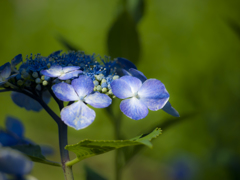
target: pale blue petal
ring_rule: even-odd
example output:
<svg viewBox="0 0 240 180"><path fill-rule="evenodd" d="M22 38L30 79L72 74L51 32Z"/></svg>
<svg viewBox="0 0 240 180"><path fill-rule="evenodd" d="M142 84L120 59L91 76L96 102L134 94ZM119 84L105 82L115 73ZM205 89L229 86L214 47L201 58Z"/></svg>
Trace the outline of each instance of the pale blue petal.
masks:
<svg viewBox="0 0 240 180"><path fill-rule="evenodd" d="M46 76L51 77L56 77L60 76L63 72L62 67L58 65L54 65L56 66L51 66L50 69L44 70L43 69L40 73Z"/></svg>
<svg viewBox="0 0 240 180"><path fill-rule="evenodd" d="M10 76L11 72L11 64L8 62L6 63L2 66L3 68L1 72L0 73L0 77L2 77L4 79L8 78Z"/></svg>
<svg viewBox="0 0 240 180"><path fill-rule="evenodd" d="M19 73L15 73L17 74L14 74L10 76L7 78L6 79L8 80L17 76Z"/></svg>
<svg viewBox="0 0 240 180"><path fill-rule="evenodd" d="M42 106L35 100L24 94L16 92L12 92L11 94L11 98L14 103L20 107L25 108L27 110L32 110L37 112L41 110L42 108Z"/></svg>
<svg viewBox="0 0 240 180"><path fill-rule="evenodd" d="M150 110L155 111L156 111L163 108L167 102L169 98L168 97L166 98L155 99L153 98L154 99L141 98L140 101L146 105Z"/></svg>
<svg viewBox="0 0 240 180"><path fill-rule="evenodd" d="M124 76L120 78L122 80L126 82L130 87L133 94L137 93L141 86L142 86L142 82L137 78L130 76Z"/></svg>
<svg viewBox="0 0 240 180"><path fill-rule="evenodd" d="M2 144L2 146L12 146L18 144L19 140L13 136L1 130L0 131L0 144Z"/></svg>
<svg viewBox="0 0 240 180"><path fill-rule="evenodd" d="M22 63L22 54L18 54L18 55L14 57L11 61L11 65L14 67L20 63L21 61Z"/></svg>
<svg viewBox="0 0 240 180"><path fill-rule="evenodd" d="M122 69L123 74L129 76L131 76L131 73L124 69Z"/></svg>
<svg viewBox="0 0 240 180"><path fill-rule="evenodd" d="M180 117L179 113L172 107L169 101L168 101L162 109L162 110L171 115L176 117Z"/></svg>
<svg viewBox="0 0 240 180"><path fill-rule="evenodd" d="M80 70L74 70L76 71L72 71L68 73L66 73L58 77L60 80L65 80L70 79L76 77L78 77L79 74L83 72Z"/></svg>
<svg viewBox="0 0 240 180"><path fill-rule="evenodd" d="M146 117L148 113L148 109L146 105L141 102L141 101L134 97L133 98L127 99L122 101L120 105L120 108L123 113L130 118L136 120L142 119Z"/></svg>
<svg viewBox="0 0 240 180"><path fill-rule="evenodd" d="M95 111L91 109L81 101L78 101L62 109L61 113L61 117L62 121L69 126L74 128L77 130L82 129L90 125L94 120L96 116Z"/></svg>
<svg viewBox="0 0 240 180"><path fill-rule="evenodd" d="M133 77L135 77L139 79L143 82L145 82L147 79L145 75L141 72L135 69L131 68L130 70L129 68L129 71Z"/></svg>
<svg viewBox="0 0 240 180"><path fill-rule="evenodd" d="M141 98L150 98L150 99L154 98L158 99L162 98L166 98L169 97L169 94L166 89L163 83L161 83L161 81L154 79L149 79L145 81L142 86L138 92L138 94L140 97Z"/></svg>
<svg viewBox="0 0 240 180"><path fill-rule="evenodd" d="M6 129L10 132L17 135L19 138L23 138L24 132L24 127L22 123L18 119L8 116L6 119Z"/></svg>
<svg viewBox="0 0 240 180"><path fill-rule="evenodd" d="M85 75L80 75L79 78L72 80L72 83L71 83L74 89L77 93L80 98L82 98L89 94L93 91L94 86L93 82L91 78Z"/></svg>
<svg viewBox="0 0 240 180"><path fill-rule="evenodd" d="M72 86L66 83L58 83L60 84L56 84L52 86L52 89L54 93L57 98L63 101L75 101L79 99L78 95L77 94Z"/></svg>
<svg viewBox="0 0 240 180"><path fill-rule="evenodd" d="M112 100L108 95L97 92L93 93L95 94L91 94L84 98L84 101L88 104L96 108L104 108L109 106L112 102Z"/></svg>
<svg viewBox="0 0 240 180"><path fill-rule="evenodd" d="M0 148L0 171L4 173L15 175L23 175L27 174L31 171L33 166L33 162L27 157L18 151L10 148Z"/></svg>
<svg viewBox="0 0 240 180"><path fill-rule="evenodd" d="M120 78L121 79L118 79L114 80L111 84L112 91L115 96L121 99L123 99L131 97L134 95L129 84Z"/></svg>
<svg viewBox="0 0 240 180"><path fill-rule="evenodd" d="M69 71L74 71L80 69L80 67L78 66L66 66L68 67L63 67L63 68L64 73L71 72Z"/></svg>

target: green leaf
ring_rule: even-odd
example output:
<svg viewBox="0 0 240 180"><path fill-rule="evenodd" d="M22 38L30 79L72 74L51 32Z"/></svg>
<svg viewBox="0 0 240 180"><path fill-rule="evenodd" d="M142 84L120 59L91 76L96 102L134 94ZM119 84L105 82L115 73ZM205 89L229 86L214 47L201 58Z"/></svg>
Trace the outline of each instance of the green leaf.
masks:
<svg viewBox="0 0 240 180"><path fill-rule="evenodd" d="M71 161L67 162L67 166L71 166L76 163L84 159L101 154L117 149L130 146L141 145L145 145L151 148L152 148L152 145L150 141L154 138L155 138L161 134L161 129L157 128L154 131L149 134L145 135L142 135L132 139L128 140L83 140L76 144L71 145L67 145L65 148L66 149L73 152L77 155L77 158Z"/></svg>
<svg viewBox="0 0 240 180"><path fill-rule="evenodd" d="M86 180L105 180L107 179L103 177L93 170L88 166L85 165L86 176Z"/></svg>
<svg viewBox="0 0 240 180"><path fill-rule="evenodd" d="M168 119L162 123L155 125L155 127L157 126L161 127L164 131L169 128L173 127L175 125L190 119L198 114L197 112L190 112L192 113L187 113L182 115L182 116L178 118L174 117L172 117ZM143 146L137 146L133 147L129 147L124 150L125 163L127 164L130 160L140 152L141 149L142 151Z"/></svg>
<svg viewBox="0 0 240 180"><path fill-rule="evenodd" d="M46 164L54 166L60 166L61 168L61 164L57 162L55 162L48 160L42 155L40 146L38 145L34 145L30 144L28 145L21 145L13 146L12 148L20 151L29 157L32 161Z"/></svg>
<svg viewBox="0 0 240 180"><path fill-rule="evenodd" d="M145 8L145 1L143 0L128 0L127 3L129 11L136 22L137 24L140 21L144 14Z"/></svg>
<svg viewBox="0 0 240 180"><path fill-rule="evenodd" d="M108 48L108 52L111 57L122 57L127 59L133 62L133 63L137 63L139 61L140 53L140 46L139 33L138 35L136 24L132 17L127 11L123 11L119 16L110 29L110 30L108 34L107 44Z"/></svg>

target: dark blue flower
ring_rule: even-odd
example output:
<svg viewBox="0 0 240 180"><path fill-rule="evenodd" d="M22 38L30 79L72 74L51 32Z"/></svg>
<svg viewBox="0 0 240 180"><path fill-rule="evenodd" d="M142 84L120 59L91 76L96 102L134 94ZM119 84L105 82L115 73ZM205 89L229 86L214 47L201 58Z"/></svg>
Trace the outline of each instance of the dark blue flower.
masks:
<svg viewBox="0 0 240 180"><path fill-rule="evenodd" d="M25 145L30 144L34 145L35 143L24 136L25 131L24 126L21 122L21 121L13 117L8 116L6 119L5 124L5 129L0 129L0 144L5 147L8 146ZM41 145L41 151L43 155L49 155L53 154L53 149L49 146L45 145Z"/></svg>
<svg viewBox="0 0 240 180"><path fill-rule="evenodd" d="M65 80L70 79L74 77L75 77L79 76L77 75L83 72L81 71L79 66L70 66L64 67L57 65L54 66L51 66L51 68L46 70L42 70L40 73L46 76L51 77L57 77L61 80Z"/></svg>
<svg viewBox="0 0 240 180"><path fill-rule="evenodd" d="M12 92L11 95L11 97L14 103L20 107L24 108L29 111L30 110L38 112L38 111L42 110L42 107L37 101L22 93L16 92ZM47 91L43 91L42 96L43 100L47 105L50 102L51 96L49 92Z"/></svg>
<svg viewBox="0 0 240 180"><path fill-rule="evenodd" d="M162 108L167 102L169 98L169 95L163 83L162 83L158 80L154 79L150 79L146 80L143 84L138 78L130 76L124 76L119 79L115 80L111 83L112 91L115 96L121 99L126 99L121 102L120 107L121 111L127 116L132 119L137 120L142 119L146 117L148 113L148 109L155 111L156 111Z"/></svg>
<svg viewBox="0 0 240 180"><path fill-rule="evenodd" d="M94 87L93 80L89 77L84 75L80 75L79 78L72 80L71 85L70 85L66 83L60 83L53 86L52 89L57 98L63 101L76 101L76 102L66 107L61 110L61 118L67 125L72 127L78 130L84 128L88 126L92 123L95 118L95 111L89 108L85 103L89 104L94 107L97 108L102 108L106 107L110 105L112 101L110 97L104 94L96 92L92 94Z"/></svg>
<svg viewBox="0 0 240 180"><path fill-rule="evenodd" d="M122 69L124 75L128 75L131 76L136 77L142 81L143 84L147 79L147 77L141 72L136 69L132 68L131 67L128 71L124 69ZM164 105L164 108L163 106L162 110L171 115L177 117L179 117L179 113L172 107L169 101Z"/></svg>
<svg viewBox="0 0 240 180"><path fill-rule="evenodd" d="M5 173L11 175L18 176L22 176L28 174L32 170L33 166L33 162L27 157L20 152L19 151L4 147L0 147L0 173ZM3 178L5 176L3 175L2 175ZM0 177L1 178L1 174Z"/></svg>
<svg viewBox="0 0 240 180"><path fill-rule="evenodd" d="M1 86L8 82L8 80L16 76L18 74L11 75L11 65L8 61L8 63L6 63L0 67L1 71L0 72L0 86Z"/></svg>

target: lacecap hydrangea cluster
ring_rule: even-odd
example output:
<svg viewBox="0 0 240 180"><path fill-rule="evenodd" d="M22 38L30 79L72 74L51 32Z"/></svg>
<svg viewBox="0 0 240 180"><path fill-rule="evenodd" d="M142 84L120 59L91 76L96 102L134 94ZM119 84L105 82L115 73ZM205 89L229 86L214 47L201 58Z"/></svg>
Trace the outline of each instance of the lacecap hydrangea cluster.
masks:
<svg viewBox="0 0 240 180"><path fill-rule="evenodd" d="M47 104L52 96L63 102L69 102L68 105L61 109L61 119L65 124L78 130L89 126L94 120L96 116L95 111L87 105L97 108L105 108L112 104L112 99L116 97L122 99L120 106L121 111L127 116L132 119L137 120L145 118L148 113L148 109L155 111L162 109L166 112L174 116L179 116L178 112L173 108L169 102L169 95L163 83L156 79L147 79L143 73L137 70L136 66L131 62L123 58L117 58L112 60L107 56L103 58L97 55L87 55L83 52L70 51L66 53L61 53L61 51L56 51L46 57L39 55L41 54L27 56L25 61L23 62L21 53L14 57L10 63L8 62L0 67L0 87L13 91L11 96L14 103L28 110L40 111L42 107L38 102L21 93L22 92L27 92L34 96L40 97Z"/></svg>

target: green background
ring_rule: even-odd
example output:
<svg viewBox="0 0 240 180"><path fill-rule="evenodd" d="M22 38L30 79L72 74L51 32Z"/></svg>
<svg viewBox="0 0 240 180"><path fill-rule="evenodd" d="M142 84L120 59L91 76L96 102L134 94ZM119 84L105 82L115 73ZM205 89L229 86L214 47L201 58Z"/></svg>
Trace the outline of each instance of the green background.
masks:
<svg viewBox="0 0 240 180"><path fill-rule="evenodd" d="M40 53L45 56L59 49L68 50L59 40L61 36L74 47L83 50L89 54L95 53L101 56L118 53L118 46L123 46L123 50L130 54L139 69L149 78L155 78L162 81L170 94L170 101L173 106L180 114L181 118L174 118L162 111L152 112L143 120L135 121L123 116L121 130L127 139L146 133L165 122L175 122L163 130L163 135L153 141L153 149L146 148L123 169L123 180L143 180L147 179L156 180L175 180L172 174L176 170L175 163L180 162L189 167L185 171L189 179L240 179L240 147L239 142L240 118L240 62L240 33L238 24L240 24L240 2L236 0L164 0L144 0L144 14L137 23L123 19L120 25L114 28L122 32L121 25L127 28L137 28L128 37L128 41L124 44L120 37L113 33L109 33L111 29L123 10L123 6L121 0L7 0L1 0L0 5L0 63L4 64L20 53L25 57L26 55ZM5 116L10 115L22 120L25 126L27 137L40 144L52 145L56 151L55 155L48 159L59 161L57 126L47 113L43 111L39 113L29 112L16 106L11 100L10 93L0 93L0 126L4 126ZM83 139L114 139L113 125L103 109L95 109L97 116L93 124L85 129L77 131L69 127L69 143L76 143ZM73 167L75 180L85 179L84 163L108 179L114 179L114 151L106 154L90 158ZM39 179L63 179L63 174L60 168L35 163L32 175ZM58 113L57 105L51 99L50 106ZM116 111L118 111L119 100L115 100ZM130 0L129 2L134 5L138 0ZM112 49L117 52L111 53L108 48Z"/></svg>

